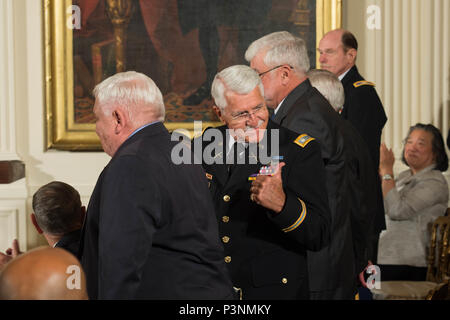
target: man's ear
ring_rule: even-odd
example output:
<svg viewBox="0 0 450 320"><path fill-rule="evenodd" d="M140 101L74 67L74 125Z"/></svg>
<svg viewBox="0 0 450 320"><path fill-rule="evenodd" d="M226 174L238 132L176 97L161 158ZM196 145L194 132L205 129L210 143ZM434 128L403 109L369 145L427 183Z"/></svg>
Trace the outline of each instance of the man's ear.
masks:
<svg viewBox="0 0 450 320"><path fill-rule="evenodd" d="M216 114L219 119L225 124L227 123L224 121L222 112L220 108L215 105L213 105L213 110Z"/></svg>
<svg viewBox="0 0 450 320"><path fill-rule="evenodd" d="M355 63L357 54L357 50L353 48L352 48L348 50L346 54L348 58L351 63Z"/></svg>
<svg viewBox="0 0 450 320"><path fill-rule="evenodd" d="M285 65L287 66L283 66L281 69L282 75L281 73L282 84L288 84L292 75L292 70L289 66Z"/></svg>
<svg viewBox="0 0 450 320"><path fill-rule="evenodd" d="M117 108L112 112L112 116L114 120L115 124L115 134L119 134L127 125L128 119L126 116L125 111L124 113L121 109Z"/></svg>
<svg viewBox="0 0 450 320"><path fill-rule="evenodd" d="M36 217L34 213L33 213L30 215L32 223L39 234L43 234L43 231L39 226L37 222Z"/></svg>

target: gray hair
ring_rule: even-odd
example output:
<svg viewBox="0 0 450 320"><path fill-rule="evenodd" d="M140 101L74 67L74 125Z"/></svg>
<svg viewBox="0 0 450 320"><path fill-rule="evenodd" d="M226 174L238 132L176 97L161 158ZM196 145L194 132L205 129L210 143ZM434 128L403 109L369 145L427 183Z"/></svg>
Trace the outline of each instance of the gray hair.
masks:
<svg viewBox="0 0 450 320"><path fill-rule="evenodd" d="M39 188L34 194L32 200L32 207L36 217L39 226L45 233L56 235L64 235L75 229L80 222L81 206L82 206L79 193L71 186L63 182L57 181L53 181Z"/></svg>
<svg viewBox="0 0 450 320"><path fill-rule="evenodd" d="M245 54L245 58L249 63L257 55L265 50L266 54L264 58L264 63L269 67L274 67L278 65L287 64L294 68L294 73L300 76L306 74L310 68L310 64L306 44L304 40L298 37L297 37L286 31L282 31L269 34L255 41L250 45Z"/></svg>
<svg viewBox="0 0 450 320"><path fill-rule="evenodd" d="M343 86L340 80L332 73L326 70L319 70L315 69L311 70L307 74L312 85L314 87L326 98L334 109L338 112L342 109L345 102L345 95Z"/></svg>
<svg viewBox="0 0 450 320"><path fill-rule="evenodd" d="M164 121L165 113L165 107L161 92L152 79L141 73L133 71L118 73L104 80L95 87L93 92L97 102L100 104L105 115L110 115L113 105L119 105L127 112L131 122L135 125L141 125L146 123L138 123L144 119L137 119L138 115L145 112L151 112L155 118L155 120Z"/></svg>
<svg viewBox="0 0 450 320"><path fill-rule="evenodd" d="M258 85L261 94L264 98L264 89L260 78L256 71L245 65L234 65L223 70L216 75L212 83L211 94L214 99L216 105L222 112L227 106L226 93L231 92L243 95L249 94Z"/></svg>

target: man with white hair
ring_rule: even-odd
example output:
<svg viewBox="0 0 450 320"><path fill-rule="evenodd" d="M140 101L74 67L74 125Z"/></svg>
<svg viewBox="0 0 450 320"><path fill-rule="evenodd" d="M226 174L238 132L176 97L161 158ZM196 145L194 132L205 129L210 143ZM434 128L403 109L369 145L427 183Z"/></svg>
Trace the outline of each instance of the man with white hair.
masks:
<svg viewBox="0 0 450 320"><path fill-rule="evenodd" d="M344 139L340 130L341 120L331 107L329 103L311 84L307 77L310 66L306 45L304 41L288 32L283 31L272 33L254 41L247 50L245 57L252 67L259 75L264 86L265 98L269 107L274 109L273 121L278 124L298 133L306 132L312 137L316 138L321 148L322 159L325 165L328 196L328 200L330 207L332 227L331 240L330 245L318 252L308 252L309 283L312 299L352 299L356 291L353 248L350 221L349 198L346 192L348 183L347 166L345 159L345 146Z"/></svg>
<svg viewBox="0 0 450 320"><path fill-rule="evenodd" d="M105 80L94 88L95 102L96 130L104 149L112 158L99 177L89 203L82 237L81 260L86 273L89 299L226 299L235 296L223 259L223 249L217 234L217 223L213 214L214 208L209 195L207 183L201 166L187 164L175 165L171 160L171 151L175 144L163 124L165 109L161 92L152 80L143 74L131 71L117 74Z"/></svg>
<svg viewBox="0 0 450 320"><path fill-rule="evenodd" d="M344 89L342 84L336 76L330 72L325 70L315 69L311 69L307 74L312 86L316 88L328 101L335 111L339 113L341 112L345 102L345 96Z"/></svg>
<svg viewBox="0 0 450 320"><path fill-rule="evenodd" d="M350 169L349 174L351 175L348 193L351 194L351 216L352 234L356 266L355 268L357 273L361 274L368 264L369 256L373 249L371 234L374 227L376 214L380 208L383 209L383 204L378 201L377 192L377 187L378 173L373 163L369 149L367 145L356 128L355 129L349 121L344 120L341 127L345 140L347 159ZM344 88L340 80L332 73L328 71L315 69L308 72L308 77L311 83L330 103L336 112L340 112L343 107L345 99ZM365 281L361 283L365 286Z"/></svg>
<svg viewBox="0 0 450 320"><path fill-rule="evenodd" d="M234 286L240 289L243 299L309 299L306 256L306 250L319 250L328 244L330 219L326 192L324 167L320 155L320 149L315 139L305 134L300 135L277 125L270 120L264 99L264 90L258 74L248 66L236 65L223 70L215 76L211 92L215 102L214 111L225 125L218 128L207 128L201 138L204 157L211 145L220 141L219 146L211 155L213 162L203 161L219 225L219 233L225 248L225 258ZM214 134L215 140L210 139Z"/></svg>

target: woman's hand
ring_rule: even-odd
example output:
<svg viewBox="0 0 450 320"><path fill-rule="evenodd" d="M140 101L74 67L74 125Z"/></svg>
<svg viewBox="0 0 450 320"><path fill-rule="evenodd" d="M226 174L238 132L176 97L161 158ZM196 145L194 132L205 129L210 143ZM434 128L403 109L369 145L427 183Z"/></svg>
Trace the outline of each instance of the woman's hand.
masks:
<svg viewBox="0 0 450 320"><path fill-rule="evenodd" d="M382 143L380 147L380 159L379 170L380 176L387 174L393 175L393 166L395 162L395 158L392 149L388 149L384 143Z"/></svg>

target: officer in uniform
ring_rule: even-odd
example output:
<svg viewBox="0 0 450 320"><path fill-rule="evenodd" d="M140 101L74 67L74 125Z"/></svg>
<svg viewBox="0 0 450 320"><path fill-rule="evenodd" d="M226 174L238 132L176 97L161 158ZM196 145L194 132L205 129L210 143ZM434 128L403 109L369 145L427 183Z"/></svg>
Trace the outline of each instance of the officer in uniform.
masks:
<svg viewBox="0 0 450 320"><path fill-rule="evenodd" d="M328 201L331 215L331 236L330 245L318 252L308 251L308 257L310 296L312 300L330 300L353 299L356 292L356 279L350 213L351 196L348 192L349 176L348 172L349 168L345 153L346 146L341 130L341 118L334 112L326 99L312 86L306 75L310 68L310 64L305 41L287 32L274 32L254 41L249 47L246 53L246 58L252 68L258 72L264 86L265 97L268 106L274 110L273 122L299 133L306 132L316 139L320 146L322 161L325 165Z"/></svg>
<svg viewBox="0 0 450 320"><path fill-rule="evenodd" d="M306 250L319 250L328 244L330 219L325 180L325 173L318 143L306 134L297 134L276 124L268 119L268 113L263 96L263 88L258 73L246 66L232 66L217 74L212 85L212 95L216 104L213 108L225 125L215 129L207 128L202 135L203 164L209 184L219 224L219 234L225 249L225 260L234 286L240 290L243 299L308 299L309 295ZM211 161L206 161L207 150L212 150L211 155ZM220 146L214 149L209 147L212 142ZM246 164L229 164L242 161L241 156ZM214 135L220 139L210 139ZM278 139L273 139L273 135L278 135Z"/></svg>
<svg viewBox="0 0 450 320"><path fill-rule="evenodd" d="M320 62L321 68L329 71L335 74L341 81L344 87L345 97L345 102L341 115L350 122L358 131L368 146L371 155L375 170L378 172L380 154L381 133L386 123L387 119L384 109L375 89L375 84L364 79L359 73L355 64L357 56L358 43L353 34L345 30L339 29L328 32L321 40L319 44ZM386 228L383 201L381 190L381 182L378 178L377 183L377 193L378 199L375 220L372 232L372 243L370 257L373 263L376 263L379 233Z"/></svg>

